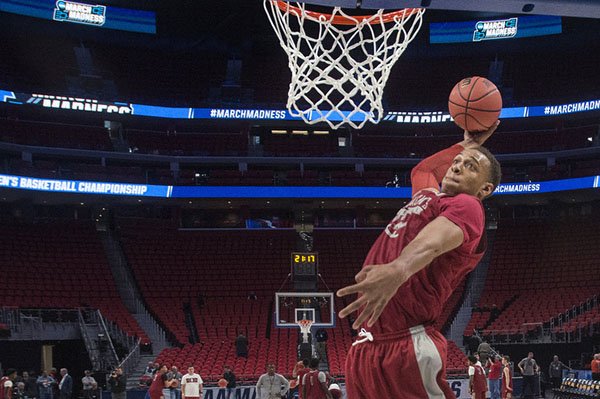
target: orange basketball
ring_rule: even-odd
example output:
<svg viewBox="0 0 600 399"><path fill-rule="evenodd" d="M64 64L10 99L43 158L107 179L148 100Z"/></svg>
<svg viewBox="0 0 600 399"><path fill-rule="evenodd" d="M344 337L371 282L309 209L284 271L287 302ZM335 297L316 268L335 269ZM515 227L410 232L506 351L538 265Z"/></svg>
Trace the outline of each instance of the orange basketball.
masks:
<svg viewBox="0 0 600 399"><path fill-rule="evenodd" d="M228 384L228 381L226 379L222 378L218 380L218 384L217 382L219 388L222 389L226 388Z"/></svg>
<svg viewBox="0 0 600 399"><path fill-rule="evenodd" d="M294 379L289 381L290 387L290 389L293 389L298 386L298 379Z"/></svg>
<svg viewBox="0 0 600 399"><path fill-rule="evenodd" d="M170 387L175 388L177 388L179 385L179 381L176 379L172 379L174 380L170 383Z"/></svg>
<svg viewBox="0 0 600 399"><path fill-rule="evenodd" d="M498 119L502 108L502 98L500 92L494 84L485 78L477 76L473 76L462 80L455 85L450 94L448 104L450 114L456 124L464 130L471 132L485 131L492 127Z"/></svg>

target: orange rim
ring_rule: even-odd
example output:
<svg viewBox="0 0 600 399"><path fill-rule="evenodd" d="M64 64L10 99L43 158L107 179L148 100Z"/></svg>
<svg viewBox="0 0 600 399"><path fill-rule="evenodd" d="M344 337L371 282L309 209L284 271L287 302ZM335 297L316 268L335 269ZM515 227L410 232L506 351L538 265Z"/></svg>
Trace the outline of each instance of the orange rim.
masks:
<svg viewBox="0 0 600 399"><path fill-rule="evenodd" d="M305 11L306 14L313 19L319 21L322 19L331 20L334 25L356 25L366 20L371 19L374 15L364 15L348 17L349 16L338 15L332 16L332 14L322 13L306 10ZM403 19L420 12L421 8L407 8L383 14L380 19L376 19L368 23L372 24L386 23L393 22L398 17ZM299 8L294 6L283 0L270 0L271 2L276 4L279 9L284 12L290 12L298 16L302 15L302 10Z"/></svg>

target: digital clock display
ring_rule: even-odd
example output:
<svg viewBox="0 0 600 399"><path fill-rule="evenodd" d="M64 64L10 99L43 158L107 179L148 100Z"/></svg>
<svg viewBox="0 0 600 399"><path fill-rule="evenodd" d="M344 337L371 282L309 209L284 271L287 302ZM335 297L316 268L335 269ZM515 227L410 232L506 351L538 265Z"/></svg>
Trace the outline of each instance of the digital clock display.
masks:
<svg viewBox="0 0 600 399"><path fill-rule="evenodd" d="M317 276L318 253L303 253L295 252L291 254L291 261L292 271L293 275L298 276Z"/></svg>

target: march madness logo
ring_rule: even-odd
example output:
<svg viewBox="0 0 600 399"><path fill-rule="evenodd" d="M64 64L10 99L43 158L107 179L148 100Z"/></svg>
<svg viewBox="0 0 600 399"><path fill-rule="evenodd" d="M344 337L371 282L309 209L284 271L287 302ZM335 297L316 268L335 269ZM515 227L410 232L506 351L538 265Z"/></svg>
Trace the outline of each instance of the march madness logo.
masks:
<svg viewBox="0 0 600 399"><path fill-rule="evenodd" d="M91 5L67 1L57 1L53 19L57 21L77 23L98 26L104 25L105 21L106 7L99 5Z"/></svg>
<svg viewBox="0 0 600 399"><path fill-rule="evenodd" d="M512 38L516 36L517 32L517 28L518 18L505 19L507 20L484 21L480 21L476 23L473 39L474 42L486 40L499 39Z"/></svg>

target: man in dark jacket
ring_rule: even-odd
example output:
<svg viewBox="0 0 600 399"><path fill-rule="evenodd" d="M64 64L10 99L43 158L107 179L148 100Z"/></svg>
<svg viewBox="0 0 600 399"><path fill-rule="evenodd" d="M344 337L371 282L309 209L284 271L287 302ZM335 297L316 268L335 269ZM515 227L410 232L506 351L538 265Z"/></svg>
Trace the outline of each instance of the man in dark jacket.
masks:
<svg viewBox="0 0 600 399"><path fill-rule="evenodd" d="M111 374L109 380L109 384L113 399L126 399L126 383L127 385L126 377L123 373L122 368L118 367Z"/></svg>
<svg viewBox="0 0 600 399"><path fill-rule="evenodd" d="M59 386L60 399L71 399L73 388L73 381L72 377L68 374L68 370L65 368L60 369L60 374L62 377L60 381Z"/></svg>

